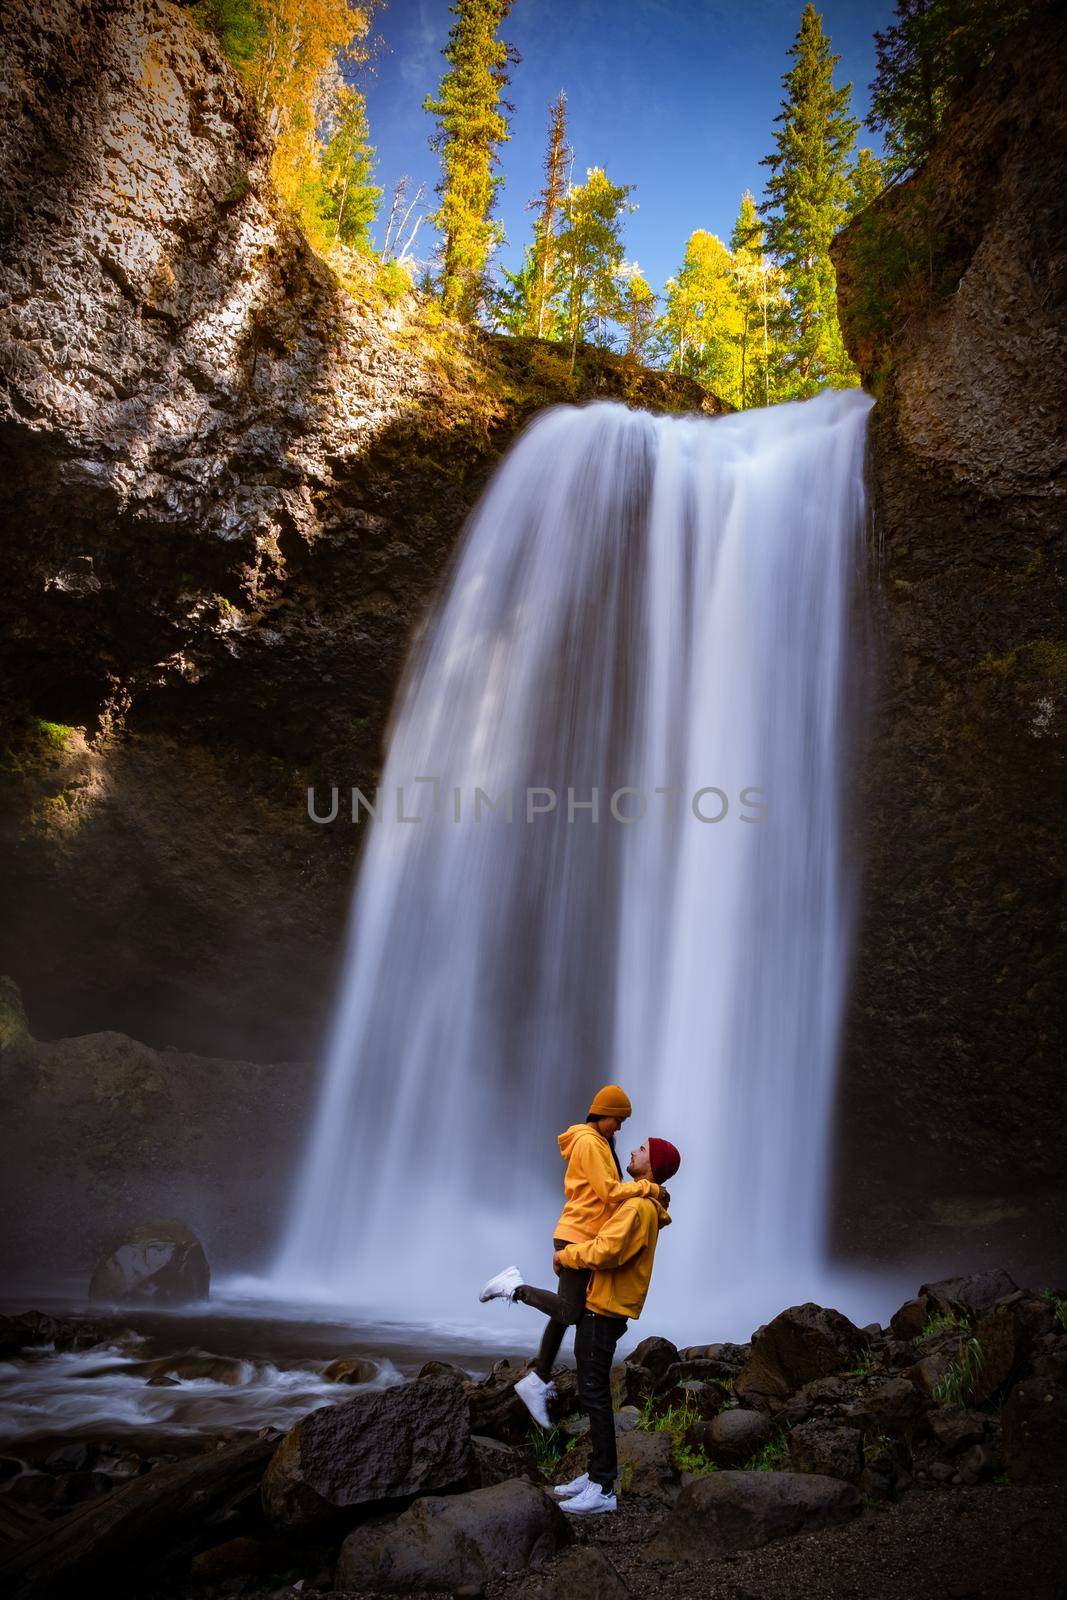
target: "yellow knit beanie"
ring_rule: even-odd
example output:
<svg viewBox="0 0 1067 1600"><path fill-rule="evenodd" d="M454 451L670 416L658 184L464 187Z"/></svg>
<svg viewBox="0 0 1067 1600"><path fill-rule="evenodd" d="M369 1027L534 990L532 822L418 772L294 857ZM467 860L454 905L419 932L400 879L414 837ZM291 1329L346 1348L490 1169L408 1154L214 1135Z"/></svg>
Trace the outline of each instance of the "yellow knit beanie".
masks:
<svg viewBox="0 0 1067 1600"><path fill-rule="evenodd" d="M606 1085L598 1091L589 1108L588 1116L627 1118L632 1114L632 1105L624 1091L618 1085Z"/></svg>

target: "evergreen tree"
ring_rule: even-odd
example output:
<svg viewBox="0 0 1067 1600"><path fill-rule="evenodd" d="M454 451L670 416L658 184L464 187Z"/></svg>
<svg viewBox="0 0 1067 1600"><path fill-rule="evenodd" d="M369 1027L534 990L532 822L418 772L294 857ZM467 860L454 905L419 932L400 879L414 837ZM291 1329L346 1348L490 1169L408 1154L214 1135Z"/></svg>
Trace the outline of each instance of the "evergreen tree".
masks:
<svg viewBox="0 0 1067 1600"><path fill-rule="evenodd" d="M594 319L601 324L617 315L620 308L617 276L623 260L624 249L621 236L622 218L637 207L627 201L632 185L613 185L601 168L589 168L585 185L571 185L564 198L562 225L557 239L558 263L564 295L565 326L571 343L571 368L573 372L578 344L583 340L589 322Z"/></svg>
<svg viewBox="0 0 1067 1600"><path fill-rule="evenodd" d="M375 215L382 190L371 183L374 153L369 141L364 95L350 86L343 85L337 97L332 128L321 162L322 194L320 212L332 225L333 240L365 250L370 247L369 229Z"/></svg>
<svg viewBox="0 0 1067 1600"><path fill-rule="evenodd" d="M875 33L877 72L871 87L872 101L867 126L884 132L886 180L900 177L924 162L952 99L990 60L1003 36L1041 6L1034 0L896 0L896 23Z"/></svg>
<svg viewBox="0 0 1067 1600"><path fill-rule="evenodd" d="M485 294L485 271L490 252L503 240L503 229L490 218L495 196L503 180L493 169L498 163L497 147L510 137L506 113L514 109L502 96L509 79L508 67L519 59L515 48L497 38L497 31L510 12L512 0L458 0L449 8L456 18L443 54L449 65L436 98L427 97L424 108L437 118L438 128L430 144L441 156L440 206L432 219L443 236L440 279L442 304L447 312L473 321Z"/></svg>
<svg viewBox="0 0 1067 1600"><path fill-rule="evenodd" d="M804 10L798 35L789 52L795 65L784 75L782 109L775 120L783 125L775 135L776 151L761 162L772 169L761 211L767 221L767 243L784 272L790 307L790 347L786 360L784 398L808 397L826 384L847 385L858 380L845 351L837 319L835 274L828 250L834 234L847 218L852 195L849 160L859 123L849 114L851 83L835 90L832 71L841 58L832 54L819 14L809 1Z"/></svg>
<svg viewBox="0 0 1067 1600"><path fill-rule="evenodd" d="M496 295L495 320L504 331L517 336L529 336L537 332L537 307L539 276L534 247L527 246L520 269L514 273L505 268L501 269L505 285Z"/></svg>
<svg viewBox="0 0 1067 1600"><path fill-rule="evenodd" d="M851 192L849 203L850 214L857 214L871 204L885 188L885 178L883 164L869 148L861 148L858 153L850 174Z"/></svg>
<svg viewBox="0 0 1067 1600"><path fill-rule="evenodd" d="M533 254L535 273L532 303L533 325L530 330L540 337L555 338L559 318L557 301L559 290L557 267L556 229L566 191L572 154L566 138L565 97L562 89L550 109L548 144L544 164L545 184L529 207L539 212L535 223Z"/></svg>

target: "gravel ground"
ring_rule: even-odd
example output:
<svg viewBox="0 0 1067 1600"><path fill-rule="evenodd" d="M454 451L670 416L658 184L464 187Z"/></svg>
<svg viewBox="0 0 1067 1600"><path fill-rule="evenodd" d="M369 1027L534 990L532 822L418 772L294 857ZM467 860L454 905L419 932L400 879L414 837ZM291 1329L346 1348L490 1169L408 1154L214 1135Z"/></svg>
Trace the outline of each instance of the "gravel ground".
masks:
<svg viewBox="0 0 1067 1600"><path fill-rule="evenodd" d="M991 1485L913 1492L895 1503L866 1509L856 1520L839 1528L799 1536L735 1556L685 1567L646 1560L642 1548L667 1514L647 1515L632 1507L578 1528L580 1541L600 1544L635 1594L654 1594L658 1600L921 1600L1067 1600L1067 1486L1027 1487ZM537 1594L537 1585L530 1581L490 1587L489 1600L516 1600Z"/></svg>
<svg viewBox="0 0 1067 1600"><path fill-rule="evenodd" d="M1067 1485L1028 1487L993 1485L914 1491L895 1503L871 1507L842 1527L780 1541L762 1549L686 1566L653 1562L644 1556L645 1545L669 1513L636 1503L622 1504L617 1515L574 1523L577 1541L602 1548L635 1596L658 1600L1067 1600ZM307 1582L301 1592L288 1586L244 1589L244 1600L290 1600L316 1592L316 1600L377 1600L381 1597L322 1592ZM543 1573L489 1586L484 1600L537 1600L551 1565ZM204 1588L180 1587L181 1596L205 1595ZM573 1600L596 1600L576 1591Z"/></svg>

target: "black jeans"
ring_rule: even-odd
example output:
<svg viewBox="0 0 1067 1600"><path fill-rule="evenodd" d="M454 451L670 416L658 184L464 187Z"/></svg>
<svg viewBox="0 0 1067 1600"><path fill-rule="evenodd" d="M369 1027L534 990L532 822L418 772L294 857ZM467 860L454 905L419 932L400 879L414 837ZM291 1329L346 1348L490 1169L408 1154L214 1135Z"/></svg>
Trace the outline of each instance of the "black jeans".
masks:
<svg viewBox="0 0 1067 1600"><path fill-rule="evenodd" d="M625 1319L586 1310L578 1323L575 1340L579 1398L589 1416L591 1451L588 1473L590 1480L598 1483L606 1493L612 1491L618 1467L610 1378L617 1343L628 1325Z"/></svg>
<svg viewBox="0 0 1067 1600"><path fill-rule="evenodd" d="M514 1299L541 1311L550 1319L545 1328L534 1369L538 1376L545 1382L549 1381L567 1327L577 1324L584 1311L587 1285L590 1274L587 1269L561 1268L559 1274L559 1290L554 1292L523 1285L516 1289ZM555 1239L553 1243L556 1250L565 1249L566 1241Z"/></svg>

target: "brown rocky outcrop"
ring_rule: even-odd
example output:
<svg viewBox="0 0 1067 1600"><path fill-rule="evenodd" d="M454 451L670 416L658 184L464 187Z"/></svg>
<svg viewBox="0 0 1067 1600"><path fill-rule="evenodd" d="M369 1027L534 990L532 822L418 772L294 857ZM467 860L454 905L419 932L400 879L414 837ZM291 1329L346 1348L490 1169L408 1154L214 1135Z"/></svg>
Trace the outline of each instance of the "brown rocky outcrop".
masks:
<svg viewBox="0 0 1067 1600"><path fill-rule="evenodd" d="M40 1043L30 1034L15 985L0 978L0 1122L18 1136L7 1138L0 1168L0 1206L12 1224L5 1230L0 1261L19 1281L47 1279L58 1270L77 1272L88 1287L90 1272L119 1235L146 1216L182 1215L204 1243L212 1266L231 1270L263 1264L278 1235L308 1112L304 1065L221 1060L151 1047L113 1031Z"/></svg>
<svg viewBox="0 0 1067 1600"><path fill-rule="evenodd" d="M328 1001L359 829L307 821L308 783L373 786L386 719L408 645L443 577L464 519L499 455L532 413L548 403L605 395L665 409L718 408L698 385L603 353L584 352L574 379L554 346L467 333L413 294L389 301L370 262L348 251L321 261L280 204L268 178L270 144L214 40L170 0L15 1L7 7L0 77L2 250L0 254L0 513L11 528L0 595L0 665L7 694L0 744L0 857L12 904L0 933L0 971L12 971L43 1037L114 1027L151 1043L256 1059L309 1058Z"/></svg>
<svg viewBox="0 0 1067 1600"><path fill-rule="evenodd" d="M1001 47L994 61L954 107L925 166L876 201L834 241L839 307L847 345L878 400L868 424L875 689L859 794L866 868L862 926L843 1068L839 1243L869 1256L902 1247L950 1262L949 1241L968 1237L1017 1268L1062 1262L1065 1110L1062 891L1065 837L1056 815L1062 802L1067 664L1063 630L1067 489L1067 190L1067 26L1062 7L1048 6ZM1019 1259L1022 1216L1034 1259Z"/></svg>

